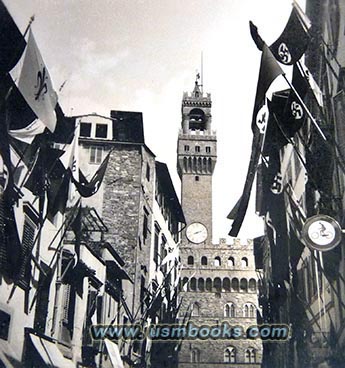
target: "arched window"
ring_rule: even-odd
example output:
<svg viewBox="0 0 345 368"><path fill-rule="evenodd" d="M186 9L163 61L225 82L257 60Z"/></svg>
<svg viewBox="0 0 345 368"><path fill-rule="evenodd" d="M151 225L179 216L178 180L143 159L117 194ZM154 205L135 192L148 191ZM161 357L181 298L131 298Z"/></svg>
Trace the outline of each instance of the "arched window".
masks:
<svg viewBox="0 0 345 368"><path fill-rule="evenodd" d="M181 290L186 291L188 290L188 278L186 277L184 277L182 282L181 289Z"/></svg>
<svg viewBox="0 0 345 368"><path fill-rule="evenodd" d="M252 318L256 317L256 309L254 305L252 303L250 306L249 312L249 316Z"/></svg>
<svg viewBox="0 0 345 368"><path fill-rule="evenodd" d="M212 280L209 278L207 278L206 281L206 291L211 292L212 292Z"/></svg>
<svg viewBox="0 0 345 368"><path fill-rule="evenodd" d="M241 260L241 267L245 268L248 267L248 259L245 257L244 256Z"/></svg>
<svg viewBox="0 0 345 368"><path fill-rule="evenodd" d="M230 279L226 277L226 278L223 279L223 290L226 292L230 292Z"/></svg>
<svg viewBox="0 0 345 368"><path fill-rule="evenodd" d="M221 292L221 279L218 277L214 279L214 291L217 292Z"/></svg>
<svg viewBox="0 0 345 368"><path fill-rule="evenodd" d="M193 349L191 352L191 363L196 363L200 362L200 351L197 349Z"/></svg>
<svg viewBox="0 0 345 368"><path fill-rule="evenodd" d="M232 303L227 303L224 307L224 317L228 317L233 318L235 317L235 305Z"/></svg>
<svg viewBox="0 0 345 368"><path fill-rule="evenodd" d="M249 280L249 290L253 292L257 291L256 290L256 280L252 278L252 279Z"/></svg>
<svg viewBox="0 0 345 368"><path fill-rule="evenodd" d="M216 258L215 256L214 262L214 266L217 267L221 266L221 260L219 256L217 256Z"/></svg>
<svg viewBox="0 0 345 368"><path fill-rule="evenodd" d="M188 256L187 263L189 265L194 265L194 257L192 256Z"/></svg>
<svg viewBox="0 0 345 368"><path fill-rule="evenodd" d="M256 353L255 349L250 347L251 348L246 349L245 352L245 363L255 363L256 361Z"/></svg>
<svg viewBox="0 0 345 368"><path fill-rule="evenodd" d="M199 278L198 281L198 290L200 291L204 291L205 289L205 283L203 278Z"/></svg>
<svg viewBox="0 0 345 368"><path fill-rule="evenodd" d="M204 255L201 259L201 265L207 265L207 257L205 256Z"/></svg>
<svg viewBox="0 0 345 368"><path fill-rule="evenodd" d="M233 257L229 257L228 260L228 267L234 267L235 265L235 261Z"/></svg>
<svg viewBox="0 0 345 368"><path fill-rule="evenodd" d="M227 363L235 363L236 361L236 351L235 347L231 346L229 347L227 347L224 351L224 362Z"/></svg>
<svg viewBox="0 0 345 368"><path fill-rule="evenodd" d="M244 305L243 312L243 316L247 318L252 318L256 317L256 310L255 306L251 303L247 303Z"/></svg>
<svg viewBox="0 0 345 368"><path fill-rule="evenodd" d="M246 292L248 291L248 283L247 279L242 278L240 282L240 290Z"/></svg>
<svg viewBox="0 0 345 368"><path fill-rule="evenodd" d="M200 314L200 305L196 302L192 305L191 316L196 317L198 317Z"/></svg>
<svg viewBox="0 0 345 368"><path fill-rule="evenodd" d="M237 278L233 278L231 281L231 285L232 291L239 291L239 280Z"/></svg>
<svg viewBox="0 0 345 368"><path fill-rule="evenodd" d="M191 278L190 283L190 290L192 291L196 291L196 278L192 277L194 278Z"/></svg>

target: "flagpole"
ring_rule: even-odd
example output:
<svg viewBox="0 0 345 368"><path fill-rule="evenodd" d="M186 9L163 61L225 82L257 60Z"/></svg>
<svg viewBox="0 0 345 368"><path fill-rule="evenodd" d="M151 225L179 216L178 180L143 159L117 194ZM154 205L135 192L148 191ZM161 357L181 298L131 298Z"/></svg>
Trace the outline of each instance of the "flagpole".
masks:
<svg viewBox="0 0 345 368"><path fill-rule="evenodd" d="M333 144L336 149L334 153L335 157L335 158L342 172L345 174L345 169L344 158L342 153L337 142L332 138L334 137L330 137L330 142L327 141L328 145L330 145L332 149L333 148ZM328 120L327 119L321 107L318 102L316 97L314 93L311 94L313 98L316 102L320 113L322 117L326 122ZM300 62L298 60L297 64L297 68L298 66L299 70L303 75L305 79L309 79L308 78ZM339 155L339 158L336 153L337 151ZM309 87L310 85L308 81Z"/></svg>
<svg viewBox="0 0 345 368"><path fill-rule="evenodd" d="M31 25L35 19L35 15L34 14L30 17L29 22L24 32L23 37L25 38L27 34L31 27Z"/></svg>

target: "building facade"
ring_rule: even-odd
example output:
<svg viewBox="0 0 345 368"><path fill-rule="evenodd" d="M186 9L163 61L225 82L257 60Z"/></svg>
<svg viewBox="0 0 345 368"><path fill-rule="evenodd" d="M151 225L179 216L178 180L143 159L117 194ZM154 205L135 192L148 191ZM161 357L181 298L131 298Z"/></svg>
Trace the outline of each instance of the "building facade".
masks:
<svg viewBox="0 0 345 368"><path fill-rule="evenodd" d="M228 245L225 239L221 239L219 244L212 244L212 178L217 158L217 145L216 132L212 131L211 112L211 94L204 95L197 81L192 94L184 93L182 104L182 128L179 133L177 152L177 167L181 182L181 201L186 220L186 229L182 232L181 251L181 261L182 265L180 295L181 307L179 312L180 320L184 325L203 326L221 326L224 322L230 326L239 325L245 330L248 326L256 324L257 310L257 276L255 271L252 240L242 245L237 238L232 245ZM179 349L178 366L183 368L200 366L207 367L249 366L259 368L261 360L261 341L242 339L193 339L185 338Z"/></svg>
<svg viewBox="0 0 345 368"><path fill-rule="evenodd" d="M270 222L266 221L266 236L255 243L258 264L263 266L263 280L260 299L263 310L264 322L288 324L291 328L291 338L283 344L271 343L264 344L264 367L342 367L344 360L344 244L343 238L335 248L325 251L316 250L310 247L302 230L307 219L317 215L326 215L331 217L344 227L344 157L343 152L344 122L344 89L343 78L345 58L344 47L344 23L345 7L342 1L331 1L306 1L306 13L312 24L310 31L311 40L305 58L305 63L318 87L310 83L305 100L306 105L325 136L321 137L313 122L308 117L302 126L287 144L283 144L275 153L271 151L270 158L274 156L280 170L282 191L268 195L274 198L274 205L267 205L264 212L265 218L269 212ZM272 184L273 173L266 172L266 185Z"/></svg>

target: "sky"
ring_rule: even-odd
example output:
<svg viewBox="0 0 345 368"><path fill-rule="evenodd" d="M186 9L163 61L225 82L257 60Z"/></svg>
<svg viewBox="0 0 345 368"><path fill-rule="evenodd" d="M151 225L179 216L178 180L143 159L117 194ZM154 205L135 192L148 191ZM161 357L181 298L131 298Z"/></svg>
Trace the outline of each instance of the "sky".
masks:
<svg viewBox="0 0 345 368"><path fill-rule="evenodd" d="M183 92L193 90L196 73L201 71L201 53L203 57L203 89L212 95L212 126L217 131L218 143L218 159L213 180L213 233L214 241L227 237L232 224L226 217L241 195L249 161L252 136L250 127L261 55L251 38L249 30L249 20L253 21L266 43L271 44L279 37L286 24L292 8L290 0L97 0L3 0L19 28L23 33L33 13L35 17L32 27L36 41L57 91L65 83L59 95L59 101L66 115L96 113L109 116L111 110L138 111L143 112L145 141L158 160L167 163L178 195L180 194L180 183L176 171L176 150L178 130L181 126L181 104ZM255 215L252 201L238 238L246 240L263 234L263 220ZM299 4L304 8L305 0L299 0ZM282 88L288 88L283 82ZM253 190L252 199L256 196Z"/></svg>

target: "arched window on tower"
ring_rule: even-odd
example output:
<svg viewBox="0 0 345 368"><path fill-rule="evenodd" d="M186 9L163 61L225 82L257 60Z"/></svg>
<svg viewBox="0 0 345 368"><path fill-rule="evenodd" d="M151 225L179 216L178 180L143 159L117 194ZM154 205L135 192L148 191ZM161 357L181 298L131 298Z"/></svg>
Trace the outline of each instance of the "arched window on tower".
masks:
<svg viewBox="0 0 345 368"><path fill-rule="evenodd" d="M239 282L238 278L233 278L231 281L231 287L232 291L239 291Z"/></svg>
<svg viewBox="0 0 345 368"><path fill-rule="evenodd" d="M205 283L203 278L199 278L198 281L198 290L203 292L205 289Z"/></svg>
<svg viewBox="0 0 345 368"><path fill-rule="evenodd" d="M243 278L242 278L240 282L240 291L247 292L248 290L248 283L247 279Z"/></svg>
<svg viewBox="0 0 345 368"><path fill-rule="evenodd" d="M207 278L206 281L206 291L211 292L212 292L212 282L211 278Z"/></svg>
<svg viewBox="0 0 345 368"><path fill-rule="evenodd" d="M194 257L192 256L188 256L187 263L189 265L194 265Z"/></svg>
<svg viewBox="0 0 345 368"><path fill-rule="evenodd" d="M233 257L229 257L228 260L228 267L233 268L235 265L235 261Z"/></svg>
<svg viewBox="0 0 345 368"><path fill-rule="evenodd" d="M231 346L228 346L224 351L224 362L227 363L236 363L236 351L235 347Z"/></svg>
<svg viewBox="0 0 345 368"><path fill-rule="evenodd" d="M223 291L228 292L230 292L231 287L230 283L230 279L227 277L223 279Z"/></svg>
<svg viewBox="0 0 345 368"><path fill-rule="evenodd" d="M217 292L221 292L221 279L218 277L214 279L214 291Z"/></svg>
<svg viewBox="0 0 345 368"><path fill-rule="evenodd" d="M192 317L196 317L200 316L200 307L199 303L195 302L195 304L194 302L192 306L191 315Z"/></svg>
<svg viewBox="0 0 345 368"><path fill-rule="evenodd" d="M198 349L194 348L193 350L192 348L191 355L191 363L196 363L200 362L200 351Z"/></svg>
<svg viewBox="0 0 345 368"><path fill-rule="evenodd" d="M207 257L206 256L202 256L201 261L201 265L205 265L203 266L207 265Z"/></svg>
<svg viewBox="0 0 345 368"><path fill-rule="evenodd" d="M249 280L249 290L252 292L256 292L256 280L252 278L252 279Z"/></svg>
<svg viewBox="0 0 345 368"><path fill-rule="evenodd" d="M189 114L189 126L190 130L200 130L202 131L206 129L206 120L204 111L200 109L196 108L195 108L191 110Z"/></svg>
<svg viewBox="0 0 345 368"><path fill-rule="evenodd" d="M190 283L190 290L192 291L196 291L196 278L192 277L194 278L191 278Z"/></svg>
<svg viewBox="0 0 345 368"><path fill-rule="evenodd" d="M251 303L245 303L243 309L243 316L246 318L252 318L256 317L256 310L255 306Z"/></svg>
<svg viewBox="0 0 345 368"><path fill-rule="evenodd" d="M241 260L241 267L244 268L248 267L248 259L245 257L244 256Z"/></svg>
<svg viewBox="0 0 345 368"><path fill-rule="evenodd" d="M233 318L235 317L235 305L232 303L227 303L224 307L224 317L228 317Z"/></svg>
<svg viewBox="0 0 345 368"><path fill-rule="evenodd" d="M214 266L217 267L221 266L221 260L219 256L217 256L216 258L215 256L214 262Z"/></svg>
<svg viewBox="0 0 345 368"><path fill-rule="evenodd" d="M256 363L256 352L254 348L251 347L245 350L245 363Z"/></svg>

